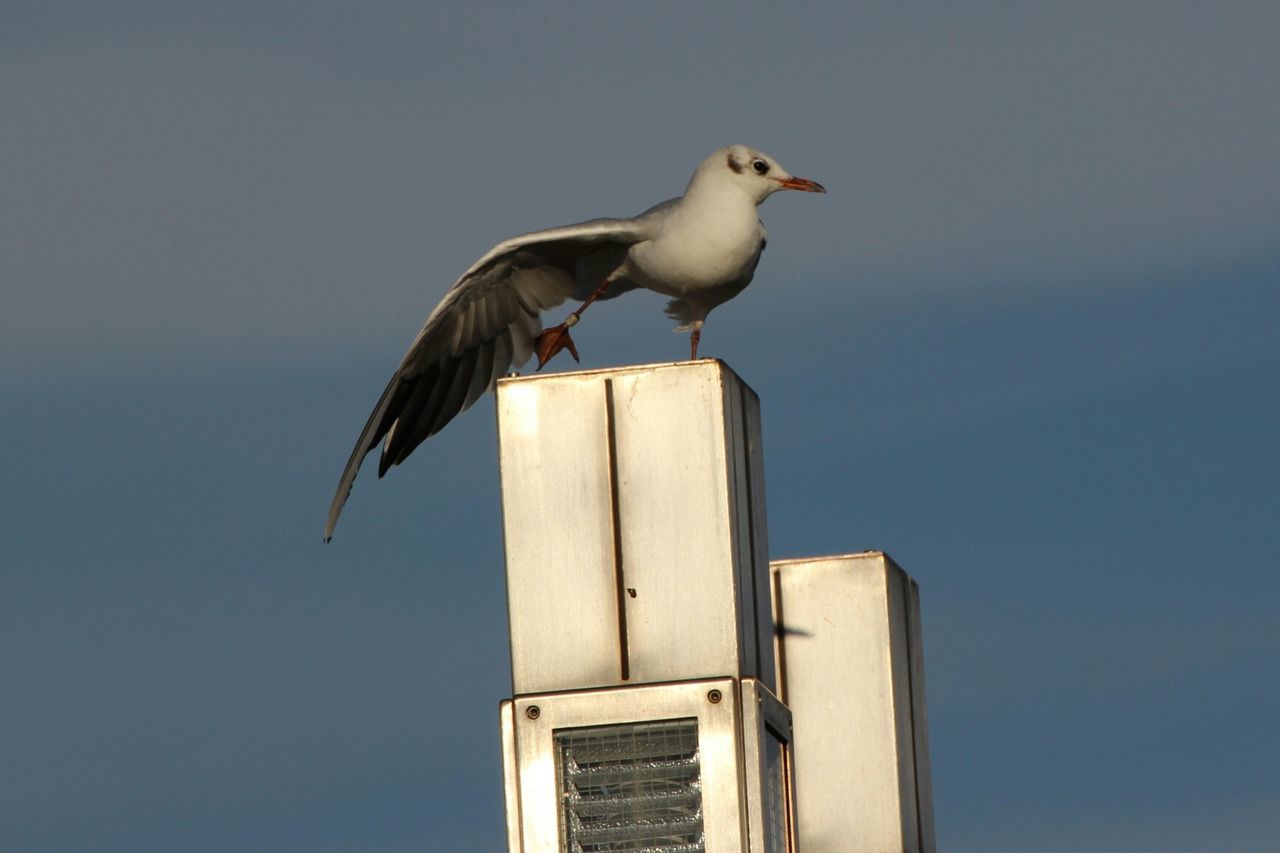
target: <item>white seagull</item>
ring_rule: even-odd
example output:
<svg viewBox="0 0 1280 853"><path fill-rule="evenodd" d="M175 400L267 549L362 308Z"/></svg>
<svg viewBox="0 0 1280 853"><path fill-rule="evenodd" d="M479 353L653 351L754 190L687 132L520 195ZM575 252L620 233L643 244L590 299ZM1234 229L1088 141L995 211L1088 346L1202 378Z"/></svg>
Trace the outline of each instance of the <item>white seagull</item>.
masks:
<svg viewBox="0 0 1280 853"><path fill-rule="evenodd" d="M590 304L641 287L671 297L665 312L679 323L676 331L691 331L691 358L696 358L701 331L709 311L740 293L751 281L767 237L755 208L774 192L786 189L825 193L821 184L791 175L768 154L735 144L712 153L695 171L682 197L662 202L634 218L600 219L525 234L500 242L467 270L430 314L374 408L343 471L327 519L324 538L329 541L363 459L381 442L379 477L471 405L503 375L536 353L539 369L563 348L579 359L569 331ZM572 298L585 301L558 326L541 331L540 313Z"/></svg>

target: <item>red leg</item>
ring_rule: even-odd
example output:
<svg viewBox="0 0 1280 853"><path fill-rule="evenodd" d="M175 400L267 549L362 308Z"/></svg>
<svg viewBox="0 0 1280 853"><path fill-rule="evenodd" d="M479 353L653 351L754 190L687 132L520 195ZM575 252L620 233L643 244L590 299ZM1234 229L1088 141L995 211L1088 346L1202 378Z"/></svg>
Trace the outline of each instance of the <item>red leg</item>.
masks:
<svg viewBox="0 0 1280 853"><path fill-rule="evenodd" d="M591 304L605 292L611 282L606 279L584 302L578 309L571 313L564 323L544 330L536 337L534 349L538 359L538 371L542 368L548 361L563 349L568 349L575 361L579 361L579 356L568 330L578 322L582 313Z"/></svg>
<svg viewBox="0 0 1280 853"><path fill-rule="evenodd" d="M699 320L694 322L690 340L691 342L691 360L697 360L697 352L700 340L703 321Z"/></svg>

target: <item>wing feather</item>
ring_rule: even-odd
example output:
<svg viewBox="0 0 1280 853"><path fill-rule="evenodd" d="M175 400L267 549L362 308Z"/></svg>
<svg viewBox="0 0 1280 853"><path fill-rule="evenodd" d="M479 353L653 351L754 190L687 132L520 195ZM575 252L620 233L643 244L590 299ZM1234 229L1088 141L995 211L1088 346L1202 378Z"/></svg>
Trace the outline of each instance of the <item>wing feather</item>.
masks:
<svg viewBox="0 0 1280 853"><path fill-rule="evenodd" d="M533 343L541 328L540 313L591 287L618 268L632 243L649 238L651 225L644 219L599 219L518 236L498 244L468 269L430 314L377 402L343 470L326 522L325 538L328 542L365 456L382 443L379 476L403 461L423 441L477 401L514 363L523 364L531 356Z"/></svg>
<svg viewBox="0 0 1280 853"><path fill-rule="evenodd" d="M411 440L410 435L413 423L417 422L428 403L433 392L438 388L441 369L441 365L431 365L427 371L414 377L407 382L411 387L400 410L395 416L384 438L382 451L379 462L379 477L383 476L389 468L398 463L404 446Z"/></svg>
<svg viewBox="0 0 1280 853"><path fill-rule="evenodd" d="M495 346L493 341L483 343L477 349L477 362L472 381L462 406L462 410L467 409L476 402L483 393L492 387L495 380L493 372Z"/></svg>
<svg viewBox="0 0 1280 853"><path fill-rule="evenodd" d="M462 411L462 406L475 369L479 347L472 347L458 355L452 371L452 377L447 383L442 381L439 385L448 389L439 399L439 404L429 407L415 432L422 440L435 434ZM409 455L407 450L404 456Z"/></svg>

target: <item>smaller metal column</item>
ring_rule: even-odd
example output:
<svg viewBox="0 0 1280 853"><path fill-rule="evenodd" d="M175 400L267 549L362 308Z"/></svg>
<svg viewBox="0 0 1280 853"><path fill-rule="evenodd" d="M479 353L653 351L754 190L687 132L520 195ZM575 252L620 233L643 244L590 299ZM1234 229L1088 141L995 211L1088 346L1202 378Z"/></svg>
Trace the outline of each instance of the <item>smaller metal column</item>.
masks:
<svg viewBox="0 0 1280 853"><path fill-rule="evenodd" d="M874 551L840 556L776 561L772 564L780 694L793 713L798 836L805 853L893 851L932 853L935 849L918 585L885 554Z"/></svg>

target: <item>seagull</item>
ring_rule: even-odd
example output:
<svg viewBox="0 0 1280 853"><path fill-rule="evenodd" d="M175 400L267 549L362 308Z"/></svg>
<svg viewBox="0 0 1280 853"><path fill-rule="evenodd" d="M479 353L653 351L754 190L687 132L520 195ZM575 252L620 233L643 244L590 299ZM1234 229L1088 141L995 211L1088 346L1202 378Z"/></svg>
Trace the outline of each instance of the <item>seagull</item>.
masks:
<svg viewBox="0 0 1280 853"><path fill-rule="evenodd" d="M327 519L324 538L328 543L364 457L381 443L378 477L405 460L416 447L467 408L511 368L537 355L539 369L565 348L577 362L579 355L569 332L591 304L641 287L671 298L665 312L678 323L676 331L690 331L690 357L696 359L702 329L710 310L736 296L750 283L766 242L766 230L757 215L756 206L778 190L826 193L817 182L793 176L769 155L741 144L718 149L697 167L682 196L659 204L632 218L602 218L516 236L497 244L462 275L428 317L375 406L343 471ZM540 314L570 299L583 301L560 325L542 330Z"/></svg>

